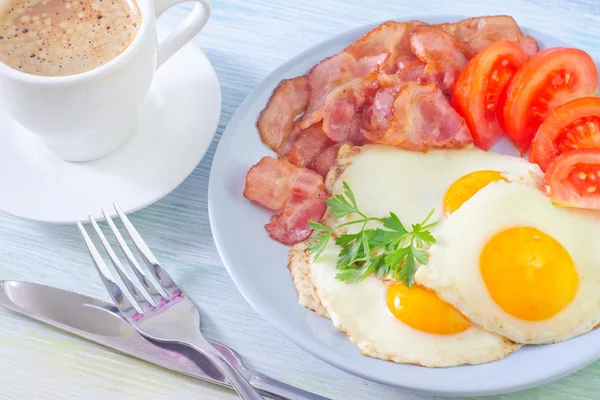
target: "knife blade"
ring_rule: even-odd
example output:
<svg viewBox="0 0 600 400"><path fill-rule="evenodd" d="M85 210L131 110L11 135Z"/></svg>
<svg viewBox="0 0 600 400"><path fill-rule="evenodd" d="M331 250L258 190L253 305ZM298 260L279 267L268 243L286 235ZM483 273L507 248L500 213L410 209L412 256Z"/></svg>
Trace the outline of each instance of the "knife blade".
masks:
<svg viewBox="0 0 600 400"><path fill-rule="evenodd" d="M12 311L86 339L109 348L156 365L208 382L234 390L225 377L207 358L180 345L155 342L147 339L141 335L119 315L118 309L110 303L66 290L34 283L15 281L0 281L0 305ZM245 368L235 353L229 353L221 344L211 341L227 359L239 362L237 366L251 383L262 395L273 399L290 400L329 400L328 398L291 386Z"/></svg>

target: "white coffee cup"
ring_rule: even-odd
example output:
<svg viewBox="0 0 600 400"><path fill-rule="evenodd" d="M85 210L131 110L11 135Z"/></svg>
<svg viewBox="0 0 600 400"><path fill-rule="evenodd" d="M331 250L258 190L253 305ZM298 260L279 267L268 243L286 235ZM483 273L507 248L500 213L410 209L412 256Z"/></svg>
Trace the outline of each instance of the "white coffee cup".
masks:
<svg viewBox="0 0 600 400"><path fill-rule="evenodd" d="M0 62L0 106L18 123L34 134L55 156L68 161L90 161L106 155L119 147L132 131L138 106L142 103L150 87L155 70L198 34L208 21L211 9L209 0L199 0L190 14L165 40L158 44L156 19L169 8L189 0L136 0L142 16L142 21L136 38L119 56L102 66L77 75L48 77L27 74L14 69Z"/></svg>

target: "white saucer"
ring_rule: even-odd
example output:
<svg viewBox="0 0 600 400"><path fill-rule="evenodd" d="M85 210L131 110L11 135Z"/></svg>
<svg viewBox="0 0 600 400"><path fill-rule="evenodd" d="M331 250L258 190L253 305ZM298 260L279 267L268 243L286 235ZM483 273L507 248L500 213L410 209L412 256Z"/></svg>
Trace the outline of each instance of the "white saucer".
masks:
<svg viewBox="0 0 600 400"><path fill-rule="evenodd" d="M22 218L53 223L73 223L86 219L89 214L101 220L101 208L113 211L112 203L117 201L126 213L138 210L160 199L176 188L194 169L204 156L216 131L221 110L221 96L218 78L208 59L198 47L190 43L170 59L157 71L150 91L140 108L135 132L118 150L101 159L86 163L69 163L56 158L40 145L33 136L0 110L0 210ZM159 37L163 37L173 29L159 23Z"/></svg>

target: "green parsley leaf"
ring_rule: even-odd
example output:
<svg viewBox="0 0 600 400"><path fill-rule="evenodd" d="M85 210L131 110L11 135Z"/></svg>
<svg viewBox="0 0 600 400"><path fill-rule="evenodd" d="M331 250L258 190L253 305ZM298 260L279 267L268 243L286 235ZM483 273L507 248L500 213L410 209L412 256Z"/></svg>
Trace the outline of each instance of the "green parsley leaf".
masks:
<svg viewBox="0 0 600 400"><path fill-rule="evenodd" d="M343 247L339 254L338 259L337 266L339 270L341 267L353 264L363 256L360 251L362 248L362 240L356 240Z"/></svg>
<svg viewBox="0 0 600 400"><path fill-rule="evenodd" d="M385 256L383 253L375 257L373 257L372 262L377 265L376 270L376 276L379 280L380 279L390 273L390 269L388 265L386 264L385 260Z"/></svg>
<svg viewBox="0 0 600 400"><path fill-rule="evenodd" d="M357 214L360 218L345 222L333 228L329 228L311 220L308 225L318 234L314 235L308 248L308 252L313 255L313 260L317 259L322 253L336 230L345 226L353 224L362 224L361 229L356 233L345 233L338 236L334 242L343 248L339 253L336 267L338 271L336 278L347 283L358 282L373 272L379 278L390 275L395 279L404 283L407 287L411 287L414 282L414 275L420 265L424 265L428 262L426 246L436 243L429 229L436 223L427 223L434 213L433 209L420 224L412 224L412 231L407 231L396 214L390 212L389 216L384 218L368 217L359 210L354 194L347 183L343 182L344 193L336 195L326 201L327 206L336 218L341 218L351 214ZM383 224L384 229L364 229L369 221L377 221Z"/></svg>
<svg viewBox="0 0 600 400"><path fill-rule="evenodd" d="M338 194L327 200L326 203L329 208L336 218L341 218L353 213L359 214L362 217L366 219L367 217L359 211L354 194L353 193L348 184L344 181L343 183L344 195Z"/></svg>
<svg viewBox="0 0 600 400"><path fill-rule="evenodd" d="M372 229L370 230L365 230L363 234L369 238L370 246L373 251L381 249L391 242L401 239L403 235L396 231L391 231L380 229Z"/></svg>
<svg viewBox="0 0 600 400"><path fill-rule="evenodd" d="M308 221L308 226L312 229L317 232L330 232L331 230L330 228L320 223L313 221Z"/></svg>
<svg viewBox="0 0 600 400"><path fill-rule="evenodd" d="M428 230L422 231L424 230L419 230L421 231L415 231L414 234L415 238L416 238L430 245L436 243L436 240Z"/></svg>
<svg viewBox="0 0 600 400"><path fill-rule="evenodd" d="M357 212L356 208L351 204L348 201L344 196L339 194L332 197L326 201L328 207L336 218L341 218L353 213Z"/></svg>
<svg viewBox="0 0 600 400"><path fill-rule="evenodd" d="M328 227L324 225L314 221L308 221L308 227L316 232L331 232L331 229Z"/></svg>
<svg viewBox="0 0 600 400"><path fill-rule="evenodd" d="M343 184L345 197L349 199L354 208L354 209L358 210L358 207L356 202L355 197L347 182L344 181Z"/></svg>
<svg viewBox="0 0 600 400"><path fill-rule="evenodd" d="M347 266L343 268L339 268L339 272L336 274L336 278L346 283L355 283L360 281L373 272L376 266L371 263L366 263L357 267Z"/></svg>
<svg viewBox="0 0 600 400"><path fill-rule="evenodd" d="M401 266L407 255L410 248L408 247L404 247L402 248L398 248L392 251L387 252L385 258L385 262L388 267L393 271L399 270Z"/></svg>
<svg viewBox="0 0 600 400"><path fill-rule="evenodd" d="M422 265L426 265L428 262L427 252L424 250L416 248L415 247L412 251L414 257L418 262L418 263Z"/></svg>
<svg viewBox="0 0 600 400"><path fill-rule="evenodd" d="M332 233L330 232L324 234L316 235L312 237L309 244L307 248L307 252L312 255L313 262L317 260L319 256L323 253L331 237Z"/></svg>
<svg viewBox="0 0 600 400"><path fill-rule="evenodd" d="M389 217L383 218L383 226L393 231L398 232L402 234L406 234L407 232L406 230L397 216L397 215L392 212L390 212L390 216Z"/></svg>
<svg viewBox="0 0 600 400"><path fill-rule="evenodd" d="M336 245L344 246L357 239L360 235L360 233L356 233L358 234L342 234L337 237L336 241Z"/></svg>
<svg viewBox="0 0 600 400"><path fill-rule="evenodd" d="M409 288L413 285L414 281L414 276L417 270L417 266L415 262L415 259L413 251L413 247L409 247L406 256L405 261L402 267L397 275L397 279L403 282L405 286Z"/></svg>
<svg viewBox="0 0 600 400"><path fill-rule="evenodd" d="M362 249L365 259L367 262L370 261L371 257L371 249L369 245L369 241L367 235L362 235L361 241L362 243Z"/></svg>

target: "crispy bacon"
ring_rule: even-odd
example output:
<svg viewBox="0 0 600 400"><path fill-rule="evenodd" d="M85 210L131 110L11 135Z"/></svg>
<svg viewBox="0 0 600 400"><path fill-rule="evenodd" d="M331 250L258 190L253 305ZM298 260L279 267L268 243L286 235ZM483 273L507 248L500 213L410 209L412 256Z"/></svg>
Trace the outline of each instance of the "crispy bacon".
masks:
<svg viewBox="0 0 600 400"><path fill-rule="evenodd" d="M364 136L363 132L365 129L363 113L360 112L355 114L353 119L350 124L349 129L350 132L348 136L348 141L357 146L361 146L371 142L371 141Z"/></svg>
<svg viewBox="0 0 600 400"><path fill-rule="evenodd" d="M368 94L363 79L370 72L377 69L382 61L386 58L385 54L367 57L357 60L347 52L342 52L319 63L312 69L309 75L309 85L310 93L307 110L300 120L298 126L304 129L323 120L323 130L331 140L340 141L347 139L348 130L347 126L351 121L353 116L364 104Z"/></svg>
<svg viewBox="0 0 600 400"><path fill-rule="evenodd" d="M425 151L430 148L458 148L471 145L472 139L464 120L450 105L447 97L452 91L456 78L472 56L498 39L516 41L530 55L538 51L537 40L523 34L513 19L507 15L466 19L456 23L428 25L418 21L402 22L389 21L381 24L339 53L320 62L305 76L283 80L273 93L257 124L263 142L276 152L280 159L265 157L248 171L244 196L280 213L273 216L265 228L274 239L286 244L299 243L310 235L309 220L320 221L326 209L325 200L327 195L323 180L336 160L339 150L344 144L363 145L372 141L416 151Z"/></svg>
<svg viewBox="0 0 600 400"><path fill-rule="evenodd" d="M385 133L390 123L393 116L393 105L395 97L392 91L388 89L383 88L378 91L371 105L366 108L363 113L365 128L363 135L367 138L373 141L379 140Z"/></svg>
<svg viewBox="0 0 600 400"><path fill-rule="evenodd" d="M454 23L448 23L437 25L458 39L470 45L474 53L478 52L489 45L500 40L507 40L520 42L527 53L531 55L538 50L537 42L530 36L525 37L515 21L511 16L490 16L471 18Z"/></svg>
<svg viewBox="0 0 600 400"><path fill-rule="evenodd" d="M337 153L342 144L347 143L360 146L371 142L363 136L364 125L362 113L355 113L347 128L349 131L347 135L348 140L341 142L334 142L329 139L318 125L314 125L305 130L293 146L291 151L280 159L291 163L297 166L311 169L325 177L337 156Z"/></svg>
<svg viewBox="0 0 600 400"><path fill-rule="evenodd" d="M264 227L272 238L284 244L291 245L304 241L309 237L313 230L308 227L308 220L320 221L326 210L326 195L325 192L317 199L308 199L304 200L292 199L288 204L283 212L277 215L273 215L269 223Z"/></svg>
<svg viewBox="0 0 600 400"><path fill-rule="evenodd" d="M441 89L446 92L451 92L455 82L462 69L465 67L469 59L472 55L471 47L439 27L428 25L420 25L415 28L411 34L410 41L411 49L418 58L426 64L423 75L419 78L422 83L434 83Z"/></svg>
<svg viewBox="0 0 600 400"><path fill-rule="evenodd" d="M328 128L327 136L337 142L348 140L359 145L368 142L362 135L362 130L364 126L362 115L362 111L360 111L355 107L343 102L337 102L331 111L325 117L323 121L323 126ZM377 92L375 86L372 86L372 91L363 91L371 98L375 96ZM373 101L364 99L363 104Z"/></svg>
<svg viewBox="0 0 600 400"><path fill-rule="evenodd" d="M357 60L369 56L374 56L386 54L386 58L381 65L381 71L388 73L393 73L411 63L415 60L415 55L411 52L409 44L409 34L415 26L423 23L419 21L401 22L387 21L366 34L345 49L345 52L351 55Z"/></svg>
<svg viewBox="0 0 600 400"><path fill-rule="evenodd" d="M383 137L378 140L379 143L397 146L414 151L425 151L430 148L459 148L464 147L472 143L472 138L464 120L451 106L442 91L435 84L422 84L412 81L405 85L393 102L393 117L390 124Z"/></svg>
<svg viewBox="0 0 600 400"><path fill-rule="evenodd" d="M393 115L393 103L398 93L407 82L414 81L421 77L424 72L424 64L418 60L395 74L388 74L381 72L377 73L375 77L379 88L372 102L363 111L364 128L363 133L364 137L370 140L375 141L381 138L384 134L389 125Z"/></svg>
<svg viewBox="0 0 600 400"><path fill-rule="evenodd" d="M251 167L247 174L244 193L244 197L257 202L272 210L282 210L291 196L289 188L289 178L293 171L294 167L288 163L283 162L267 156L261 159L257 164Z"/></svg>
<svg viewBox="0 0 600 400"><path fill-rule="evenodd" d="M277 154L280 156L287 154L292 150L294 144L298 139L304 130L300 129L295 123L292 130L283 141L277 150Z"/></svg>
<svg viewBox="0 0 600 400"><path fill-rule="evenodd" d="M320 176L313 171L305 168L294 167L289 179L289 185L292 199L298 200L313 199L320 198L324 190L323 181Z"/></svg>
<svg viewBox="0 0 600 400"><path fill-rule="evenodd" d="M351 82L362 77L358 75L355 67L356 61L350 54L342 52L324 60L312 68L309 74L309 85L310 93L308 101L308 107L303 117L300 119L299 126L304 129L322 120L326 111L326 107L330 105L332 99L334 102L343 90L337 90L341 87L348 85L349 87Z"/></svg>
<svg viewBox="0 0 600 400"><path fill-rule="evenodd" d="M327 196L322 176L311 170L294 166L285 161L277 160L271 157L263 157L257 164L250 169L247 175L244 196L265 206L275 211L284 210L279 214L273 216L265 228L272 238L286 244L294 244L306 239L312 231L308 226L308 220L320 221L326 209L325 201Z"/></svg>
<svg viewBox="0 0 600 400"><path fill-rule="evenodd" d="M283 80L274 91L266 107L261 113L258 120L257 125L262 141L273 150L279 154L287 151L295 139L294 134L300 132L296 130L294 121L297 116L306 110L309 96L309 88L308 83L310 79L306 76L301 76L296 78Z"/></svg>
<svg viewBox="0 0 600 400"><path fill-rule="evenodd" d="M369 85L370 81L363 78L372 72L380 69L388 73L393 73L415 61L416 57L411 51L409 44L409 34L413 27L421 22L415 21L404 23L388 21L365 35L342 52L323 61L314 67L309 74L310 95L306 112L299 122L299 127L304 128L323 120L323 129L330 139L337 142L348 139L349 128L354 116L361 108L369 98L375 95L374 87Z"/></svg>
<svg viewBox="0 0 600 400"><path fill-rule="evenodd" d="M519 42L521 46L528 55L531 56L537 52L539 51L539 46L536 39L531 36L527 35L526 35L519 39Z"/></svg>
<svg viewBox="0 0 600 400"><path fill-rule="evenodd" d="M306 167L310 166L314 159L322 152L332 144L332 142L323 131L321 127L317 124L316 124L303 131L299 136L287 154L281 158L281 159L291 163L299 167Z"/></svg>
<svg viewBox="0 0 600 400"><path fill-rule="evenodd" d="M406 83L410 81L416 81L424 74L425 64L416 58L411 64L407 65L401 70L394 74L390 74L379 72L376 76L377 81L379 86L383 88L390 89L396 95Z"/></svg>
<svg viewBox="0 0 600 400"><path fill-rule="evenodd" d="M336 142L342 141L348 138L350 130L350 125L359 107L357 103L344 97L340 97L333 102L333 103L326 114L324 115L323 122L324 131L326 131L327 136Z"/></svg>
<svg viewBox="0 0 600 400"><path fill-rule="evenodd" d="M331 167L335 163L340 148L345 144L350 144L350 142L339 142L334 144L327 149L323 152L315 159L314 166L314 170L322 176L326 177Z"/></svg>

